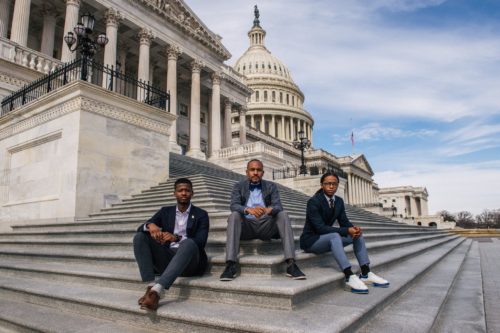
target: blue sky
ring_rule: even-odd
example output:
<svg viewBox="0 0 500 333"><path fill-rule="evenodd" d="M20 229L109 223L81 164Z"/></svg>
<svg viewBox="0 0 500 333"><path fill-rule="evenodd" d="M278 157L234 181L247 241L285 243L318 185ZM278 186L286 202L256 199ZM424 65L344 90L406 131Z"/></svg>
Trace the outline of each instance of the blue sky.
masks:
<svg viewBox="0 0 500 333"><path fill-rule="evenodd" d="M315 147L322 148L339 156L360 153L365 154L375 173L374 179L381 187L405 185L426 186L429 192L429 209L431 213L444 209L454 212L465 210L478 214L484 209L500 208L500 19L500 1L488 0L324 0L277 0L256 2L244 0L186 0L188 4L210 29L223 37L222 41L233 55L227 64L233 64L248 47L247 33L253 22L253 4L259 5L261 25L267 32L266 47L289 67L294 80L305 94L305 107L315 118L313 139ZM353 149L350 140L350 132L354 131L355 145Z"/></svg>

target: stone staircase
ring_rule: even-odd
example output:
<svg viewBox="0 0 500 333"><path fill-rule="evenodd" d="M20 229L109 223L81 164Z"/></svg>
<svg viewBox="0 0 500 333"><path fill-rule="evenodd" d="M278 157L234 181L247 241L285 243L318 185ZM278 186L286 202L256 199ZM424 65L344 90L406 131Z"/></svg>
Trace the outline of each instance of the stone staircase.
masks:
<svg viewBox="0 0 500 333"><path fill-rule="evenodd" d="M469 240L437 229L401 224L369 212L347 205L347 214L353 223L363 227L373 269L392 282L389 289L370 289L370 295L356 295L343 291L343 277L329 254L318 256L297 251L297 263L307 275L307 281L294 281L284 276L284 267L280 241L242 241L240 255L241 275L232 282L221 282L217 279L224 266L225 229L231 187L242 176L210 163L171 153L170 168L171 179L73 223L63 224L15 225L12 232L0 234L0 332L8 331L67 332L171 332L285 332L394 331L402 322L416 332L428 332L453 327L449 320L453 302L450 292L467 282L460 276L468 271L462 267L475 267L477 250ZM194 186L193 203L209 211L211 227L207 249L210 261L210 272L201 277L178 279L161 302L161 306L155 314L142 312L136 302L144 291L133 256L131 241L137 227L162 206L175 204L172 194L174 180L182 176L190 177ZM298 238L302 230L307 195L279 185L283 205L291 218L298 248ZM350 246L347 251L352 263L356 263ZM482 292L474 290L469 292L480 299Z"/></svg>

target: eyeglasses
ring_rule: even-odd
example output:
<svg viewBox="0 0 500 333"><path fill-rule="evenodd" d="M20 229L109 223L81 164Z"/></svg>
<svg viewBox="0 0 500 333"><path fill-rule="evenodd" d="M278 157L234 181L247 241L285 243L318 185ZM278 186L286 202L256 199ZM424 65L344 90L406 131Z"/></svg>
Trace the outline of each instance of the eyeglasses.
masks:
<svg viewBox="0 0 500 333"><path fill-rule="evenodd" d="M323 184L322 182L323 186L330 187L338 187L339 183L335 182L323 182Z"/></svg>

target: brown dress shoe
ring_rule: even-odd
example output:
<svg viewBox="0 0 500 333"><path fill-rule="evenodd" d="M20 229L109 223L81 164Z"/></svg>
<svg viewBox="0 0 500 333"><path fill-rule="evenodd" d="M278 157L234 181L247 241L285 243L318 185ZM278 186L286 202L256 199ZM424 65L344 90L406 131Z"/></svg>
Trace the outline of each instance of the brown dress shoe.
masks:
<svg viewBox="0 0 500 333"><path fill-rule="evenodd" d="M142 305L143 302L146 297L146 296L152 287L153 286L147 286L147 288L145 293L140 299L139 297L138 304L141 305Z"/></svg>
<svg viewBox="0 0 500 333"><path fill-rule="evenodd" d="M153 311L156 311L158 307L160 296L157 292L153 290L149 290L145 296L145 297L141 305L141 309Z"/></svg>

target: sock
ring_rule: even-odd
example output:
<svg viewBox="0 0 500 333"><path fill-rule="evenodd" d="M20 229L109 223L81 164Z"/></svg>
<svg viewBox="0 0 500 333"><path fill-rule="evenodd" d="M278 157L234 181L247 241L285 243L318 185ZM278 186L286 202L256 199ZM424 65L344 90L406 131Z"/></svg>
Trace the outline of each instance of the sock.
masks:
<svg viewBox="0 0 500 333"><path fill-rule="evenodd" d="M153 281L149 283L148 282L147 287L153 287L156 283L157 282Z"/></svg>
<svg viewBox="0 0 500 333"><path fill-rule="evenodd" d="M232 266L236 264L236 262L234 261L228 260L227 262L226 260L226 264L227 266L231 265Z"/></svg>
<svg viewBox="0 0 500 333"><path fill-rule="evenodd" d="M150 289L158 293L158 295L161 295L164 290L164 288L161 284L157 283Z"/></svg>
<svg viewBox="0 0 500 333"><path fill-rule="evenodd" d="M367 264L363 265L361 267L361 274L364 276L366 276L370 271L369 265Z"/></svg>
<svg viewBox="0 0 500 333"><path fill-rule="evenodd" d="M296 261L292 258L287 259L285 260L288 267L289 266L290 266L294 264L295 262Z"/></svg>
<svg viewBox="0 0 500 333"><path fill-rule="evenodd" d="M343 271L345 275L346 280L348 280L351 275L355 275L354 274L351 269L351 267L349 267L343 270Z"/></svg>

